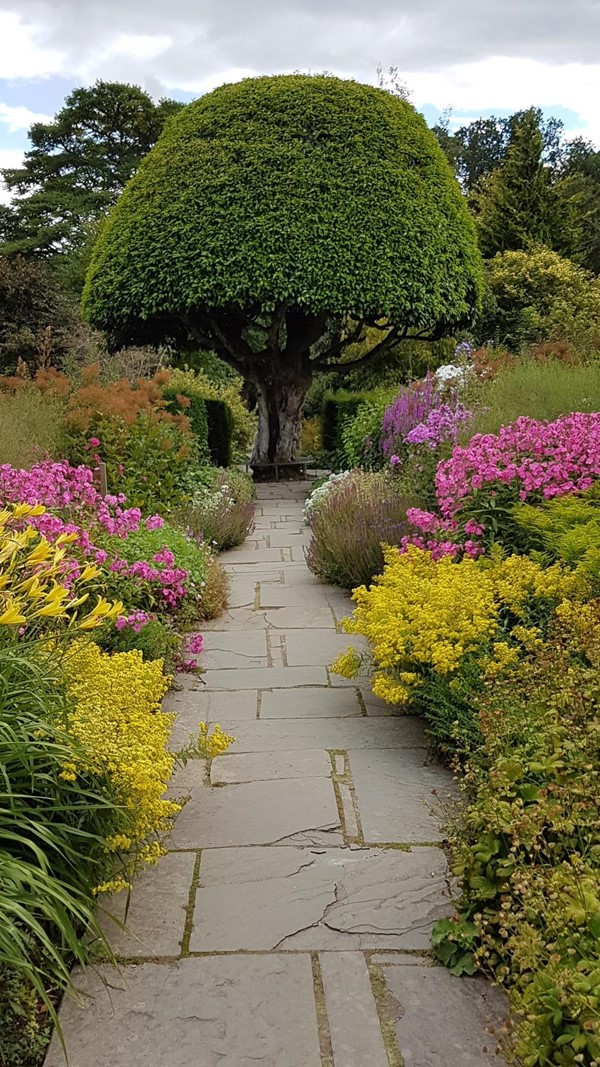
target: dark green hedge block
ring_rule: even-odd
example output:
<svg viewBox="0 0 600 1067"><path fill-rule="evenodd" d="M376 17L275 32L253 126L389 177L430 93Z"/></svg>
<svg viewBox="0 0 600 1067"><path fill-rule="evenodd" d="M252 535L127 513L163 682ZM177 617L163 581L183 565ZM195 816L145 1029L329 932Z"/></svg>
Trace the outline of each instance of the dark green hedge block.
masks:
<svg viewBox="0 0 600 1067"><path fill-rule="evenodd" d="M365 399L365 393L353 393L341 390L335 393L329 393L325 396L321 412L321 437L323 451L332 456L336 454L341 446L340 434L343 421L346 417L354 415L360 405Z"/></svg>
<svg viewBox="0 0 600 1067"><path fill-rule="evenodd" d="M208 416L207 411L207 401L195 395L167 386L163 392L167 405L167 410L173 413L183 413L188 416L191 428L197 440L199 457L201 461L208 461L210 457ZM178 398L184 395L189 401L189 406L181 404Z"/></svg>
<svg viewBox="0 0 600 1067"><path fill-rule="evenodd" d="M234 422L231 410L228 404L222 400L206 398L204 402L206 410L208 433L208 447L211 461L215 466L224 467L230 467L232 460L232 445Z"/></svg>

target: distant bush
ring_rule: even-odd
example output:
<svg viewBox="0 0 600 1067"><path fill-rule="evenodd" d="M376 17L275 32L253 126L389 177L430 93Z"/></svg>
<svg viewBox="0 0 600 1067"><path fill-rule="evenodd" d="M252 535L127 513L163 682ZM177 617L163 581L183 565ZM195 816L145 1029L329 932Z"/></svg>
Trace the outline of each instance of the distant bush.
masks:
<svg viewBox="0 0 600 1067"><path fill-rule="evenodd" d="M539 349L536 358L526 357L503 364L491 380L476 383L469 391L469 401L477 413L464 438L478 434L498 433L502 426L507 426L521 416L550 421L570 412L600 412L600 363L577 365L554 358L544 359L544 348L540 354Z"/></svg>
<svg viewBox="0 0 600 1067"><path fill-rule="evenodd" d="M337 463L342 453L342 429L344 420L355 415L358 409L365 399L366 394L350 392L343 390L334 393L329 391L324 397L321 412L321 441L323 451L333 462Z"/></svg>
<svg viewBox="0 0 600 1067"><path fill-rule="evenodd" d="M213 464L228 467L233 462L244 461L248 456L256 430L256 416L248 410L241 396L241 380L235 375L233 381L227 379L217 382L208 377L205 373L173 368L169 373L168 389L178 391L191 398L197 397L206 401L208 424L209 447ZM230 413L230 417L222 406L226 405Z"/></svg>
<svg viewBox="0 0 600 1067"><path fill-rule="evenodd" d="M209 469L205 474L205 484L195 490L190 501L177 512L175 521L194 537L201 539L215 551L223 551L241 544L253 529L254 509L252 503L253 485L249 477L235 470Z"/></svg>
<svg viewBox="0 0 600 1067"><path fill-rule="evenodd" d="M66 443L62 423L65 411L64 401L54 395L42 395L35 389L30 387L13 394L0 391L0 464L8 464L20 467L28 467L43 458L46 453L58 456L64 453Z"/></svg>
<svg viewBox="0 0 600 1067"><path fill-rule="evenodd" d="M380 441L383 417L387 407L395 395L395 390L383 387L365 395L355 412L342 417L339 435L339 454L341 466L346 469L357 467L365 469L378 469L386 463L380 447Z"/></svg>
<svg viewBox="0 0 600 1067"><path fill-rule="evenodd" d="M414 500L401 496L393 478L385 472L365 472L356 470L346 474L333 481L330 491L317 490L318 505L308 513L312 537L307 555L308 568L318 577L345 588L351 588L369 581L383 569L384 556L381 542L398 546L410 527L406 517L406 509L414 505Z"/></svg>
<svg viewBox="0 0 600 1067"><path fill-rule="evenodd" d="M541 342L561 340L571 342L581 357L594 357L600 353L600 281L591 274L547 248L539 247L531 251L510 251L498 254L487 264L487 288L482 317L478 330L482 342L492 339L518 353L523 346Z"/></svg>

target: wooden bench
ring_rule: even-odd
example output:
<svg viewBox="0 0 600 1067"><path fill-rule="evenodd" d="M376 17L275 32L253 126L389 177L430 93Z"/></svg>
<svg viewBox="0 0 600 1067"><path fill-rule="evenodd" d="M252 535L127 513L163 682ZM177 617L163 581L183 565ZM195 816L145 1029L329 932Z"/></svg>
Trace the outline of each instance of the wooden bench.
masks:
<svg viewBox="0 0 600 1067"><path fill-rule="evenodd" d="M246 470L247 474L250 470L263 472L270 471L274 471L275 481L280 481L279 472L287 469L292 469L301 475L306 478L309 471L312 471L316 477L318 467L310 457L301 457L295 461L256 463L246 460Z"/></svg>

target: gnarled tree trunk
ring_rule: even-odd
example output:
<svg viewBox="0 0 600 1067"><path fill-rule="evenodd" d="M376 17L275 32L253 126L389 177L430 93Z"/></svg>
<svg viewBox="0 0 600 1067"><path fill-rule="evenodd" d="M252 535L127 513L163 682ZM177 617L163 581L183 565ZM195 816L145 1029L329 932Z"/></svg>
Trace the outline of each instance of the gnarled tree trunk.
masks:
<svg viewBox="0 0 600 1067"><path fill-rule="evenodd" d="M310 376L305 374L296 378L286 375L286 380L254 381L257 398L258 428L250 462L251 466L279 463L290 463L300 457L302 418L302 409L310 384Z"/></svg>

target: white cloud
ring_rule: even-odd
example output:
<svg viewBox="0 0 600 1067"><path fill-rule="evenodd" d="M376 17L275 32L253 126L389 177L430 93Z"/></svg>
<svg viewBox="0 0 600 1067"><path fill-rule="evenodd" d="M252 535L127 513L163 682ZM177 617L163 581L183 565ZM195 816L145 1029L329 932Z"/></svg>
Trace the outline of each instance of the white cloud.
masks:
<svg viewBox="0 0 600 1067"><path fill-rule="evenodd" d="M16 10L0 11L0 73L3 79L26 78L59 73L63 67L63 58L58 50L40 43L39 38L44 36L43 26L39 25L25 24Z"/></svg>
<svg viewBox="0 0 600 1067"><path fill-rule="evenodd" d="M16 133L22 130L28 130L34 122L50 122L53 117L46 114L35 112L24 106L12 106L0 102L0 122L7 125L9 134Z"/></svg>

